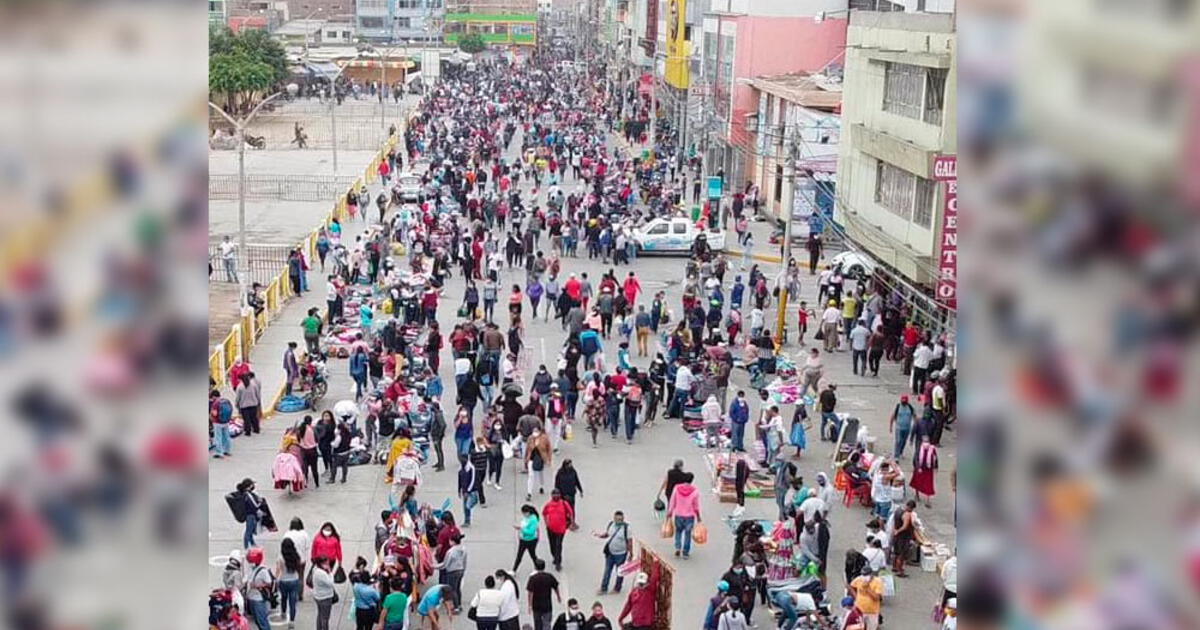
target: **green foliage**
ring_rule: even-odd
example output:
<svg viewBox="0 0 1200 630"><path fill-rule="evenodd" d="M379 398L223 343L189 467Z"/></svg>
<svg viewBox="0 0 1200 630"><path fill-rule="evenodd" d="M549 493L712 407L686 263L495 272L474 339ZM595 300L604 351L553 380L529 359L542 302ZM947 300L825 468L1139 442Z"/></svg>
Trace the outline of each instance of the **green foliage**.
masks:
<svg viewBox="0 0 1200 630"><path fill-rule="evenodd" d="M469 33L463 35L459 38L458 45L460 49L464 52L473 54L482 52L486 49L486 45L481 34L477 33Z"/></svg>
<svg viewBox="0 0 1200 630"><path fill-rule="evenodd" d="M225 27L210 28L209 53L209 92L222 95L229 109L236 111L252 108L256 103L256 99L264 97L267 91L288 77L286 54L282 45L263 31L247 30L235 34Z"/></svg>

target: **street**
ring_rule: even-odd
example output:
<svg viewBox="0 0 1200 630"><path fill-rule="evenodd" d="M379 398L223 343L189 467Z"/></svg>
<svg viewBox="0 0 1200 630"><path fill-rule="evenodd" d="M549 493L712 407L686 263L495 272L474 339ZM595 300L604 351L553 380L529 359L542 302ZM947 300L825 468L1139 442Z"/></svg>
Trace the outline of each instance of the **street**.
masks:
<svg viewBox="0 0 1200 630"><path fill-rule="evenodd" d="M563 601L577 597L586 612L598 600L615 624L626 594L596 595L603 567L602 544L590 531L604 528L616 510L624 510L633 537L673 564L675 572L671 628L702 628L706 605L723 573L729 569L733 548L732 524L725 522L735 504L718 502L704 460L705 450L695 445L675 420L661 420L654 427L639 430L631 445L602 433L594 449L580 419L575 422L574 435L554 457L553 468L569 457L577 468L583 489L577 504L579 529L565 536L563 571L557 572ZM274 567L282 535L292 517L299 517L311 535L326 521L334 523L341 534L344 562L349 569L357 556L374 559L375 526L389 505L383 467L373 464L351 467L347 483L310 486L296 495L271 488L271 467L284 433L305 414L278 414L264 422L262 435L234 439L230 458L211 461L209 476L210 584L218 587L229 550L241 548L243 526L232 518L224 497L244 478L256 479L259 494L269 502L281 531L258 535L257 544L266 550L267 566ZM519 474L517 461L505 461L500 491L486 487L486 508L475 510L472 527L463 530L468 558L463 590L467 602L495 568L510 568L517 547L513 529L524 501L526 476ZM825 381L838 384L839 410L859 418L877 439L875 452L891 455L888 416L908 384L897 363L885 361L878 378L852 375L850 352L837 352L825 359ZM671 541L660 537L661 518L651 508L665 473L674 459L682 459L701 490L701 515L711 532L707 544L694 548L690 559L673 558ZM683 256L640 256L629 265L613 266L588 259L582 246L579 258L563 257L560 277L585 273L596 282L611 268L621 279L634 270L643 288L637 304L647 305L657 291L665 291L667 306L680 317L687 257ZM300 321L310 306L324 306L323 280L315 269L308 278L315 291L293 301L254 349L251 361L263 385L265 406L284 380L280 365L287 341L301 341ZM910 566L908 579L897 579L897 594L887 599L882 611L887 628L929 627L929 610L942 596L939 576ZM839 491L830 515L829 600L836 612L845 585L841 565L847 549L864 549L868 508L841 505ZM917 511L929 537L952 547L955 535L950 474L954 467L954 433L946 433L931 509L919 504ZM540 364L553 370L567 335L556 320L526 320L525 340L530 361L523 374L526 386ZM462 517L456 490L456 464L450 460L444 473L424 467L419 499L436 507L452 498L456 517ZM834 477L831 443L819 441L815 428L808 431L808 449L794 462L807 485L814 485L818 471ZM789 343L782 352L802 366L806 349L797 344L795 306L800 299L817 308L817 278L803 273L800 296L792 296L787 320ZM466 288L457 265L441 290L440 327L446 336L457 321L454 312ZM331 359L329 392L321 402L322 410L355 395L345 359ZM453 434L454 371L449 349L445 347L439 374L447 390L441 401ZM509 323L503 300L512 284L525 285L526 270L506 267L499 276L501 302L495 316L503 331ZM778 246L769 244L770 223L751 222L756 256L777 261ZM345 584L337 586L343 597L334 607L330 628L354 628L352 602ZM758 418L759 404L745 369L733 370L728 395L745 388L751 403L751 418ZM743 519L774 519L777 510L772 499L748 498ZM748 276L731 236L726 288L734 276ZM295 624L312 628L317 609L306 598ZM753 621L760 628L774 626L765 606L756 606ZM603 342L607 365L616 365L616 334ZM342 242L353 242L366 223L347 223ZM754 261L771 280L781 271L777 263ZM644 371L654 353L649 357L630 356L631 364ZM519 137L507 149L506 157L517 160L521 150ZM774 299L764 313L769 328L776 320ZM448 627L474 627L461 614ZM519 187L528 200L532 183L522 178ZM538 509L550 497L535 495L531 501ZM529 570L527 563L516 576L523 586ZM907 470L911 465L911 449L900 462ZM571 191L576 183L568 176L562 188ZM811 347L816 326L811 322L807 341ZM274 610L271 625L286 625ZM784 406L781 416L790 420L793 408ZM380 181L371 186L371 199L379 193ZM522 595L522 623L529 617ZM453 453L453 439L447 439L446 452ZM550 250L544 234L539 248ZM555 601L555 615L565 607Z"/></svg>

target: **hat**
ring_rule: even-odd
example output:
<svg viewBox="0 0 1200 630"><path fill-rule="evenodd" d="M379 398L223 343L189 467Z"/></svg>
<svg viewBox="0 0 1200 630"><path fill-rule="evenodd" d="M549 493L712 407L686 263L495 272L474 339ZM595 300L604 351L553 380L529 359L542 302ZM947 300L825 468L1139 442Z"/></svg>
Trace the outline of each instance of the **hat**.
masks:
<svg viewBox="0 0 1200 630"><path fill-rule="evenodd" d="M841 601L841 606L844 608L848 608L854 605L854 597L846 596Z"/></svg>
<svg viewBox="0 0 1200 630"><path fill-rule="evenodd" d="M718 591L722 592L726 592L729 590L730 586L728 582L724 580L720 580L717 585Z"/></svg>
<svg viewBox="0 0 1200 630"><path fill-rule="evenodd" d="M643 571L637 574L635 581L636 585L644 585L648 583L648 574Z"/></svg>
<svg viewBox="0 0 1200 630"><path fill-rule="evenodd" d="M828 306L836 306L836 300L830 299L828 302Z"/></svg>
<svg viewBox="0 0 1200 630"><path fill-rule="evenodd" d="M264 559L264 553L261 547L254 547L247 550L246 555L246 559L252 564L261 565Z"/></svg>
<svg viewBox="0 0 1200 630"><path fill-rule="evenodd" d="M900 401L903 402L908 402L910 397L906 394L902 394L900 397Z"/></svg>

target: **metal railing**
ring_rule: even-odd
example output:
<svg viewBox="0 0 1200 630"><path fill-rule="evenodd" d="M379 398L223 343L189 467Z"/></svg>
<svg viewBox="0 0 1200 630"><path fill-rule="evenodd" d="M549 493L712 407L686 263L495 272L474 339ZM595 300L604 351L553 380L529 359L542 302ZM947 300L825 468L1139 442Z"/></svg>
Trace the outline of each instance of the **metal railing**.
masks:
<svg viewBox="0 0 1200 630"><path fill-rule="evenodd" d="M273 199L289 201L320 201L328 199L346 191L354 178L349 176L315 175L259 175L245 176L245 194L247 199ZM212 200L236 200L238 196L238 176L231 175L210 175L208 197Z"/></svg>

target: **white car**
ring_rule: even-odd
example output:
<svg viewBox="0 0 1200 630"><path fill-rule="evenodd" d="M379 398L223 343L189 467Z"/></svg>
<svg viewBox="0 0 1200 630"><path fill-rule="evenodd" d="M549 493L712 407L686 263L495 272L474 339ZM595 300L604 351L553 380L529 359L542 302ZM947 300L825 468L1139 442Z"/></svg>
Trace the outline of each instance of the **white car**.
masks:
<svg viewBox="0 0 1200 630"><path fill-rule="evenodd" d="M401 199L406 202L420 202L423 192L421 178L411 172L407 172L402 174L398 177L396 186L399 191Z"/></svg>
<svg viewBox="0 0 1200 630"><path fill-rule="evenodd" d="M868 278L874 275L876 270L877 264L870 256L864 253L856 251L849 250L840 253L832 257L829 262L830 268L836 268L838 264L841 264L844 275L854 278Z"/></svg>
<svg viewBox="0 0 1200 630"><path fill-rule="evenodd" d="M699 231L692 221L686 218L657 218L638 229L632 235L640 252L651 253L690 253L693 244L702 233L712 250L719 251L724 249L726 237L724 231Z"/></svg>

